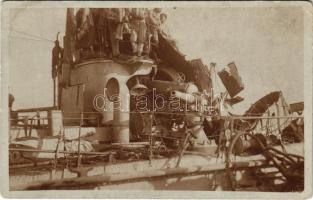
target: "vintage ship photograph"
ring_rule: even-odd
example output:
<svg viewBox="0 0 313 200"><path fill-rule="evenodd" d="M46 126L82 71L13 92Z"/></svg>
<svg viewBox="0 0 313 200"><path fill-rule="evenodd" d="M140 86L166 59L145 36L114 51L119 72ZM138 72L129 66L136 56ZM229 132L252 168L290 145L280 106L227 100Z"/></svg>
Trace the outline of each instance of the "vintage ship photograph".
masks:
<svg viewBox="0 0 313 200"><path fill-rule="evenodd" d="M127 190L202 191L303 192L305 188L304 135L304 25L303 6L197 7L169 6L165 7L110 6L51 8L8 8L8 58L6 66L8 70L8 149L9 191L56 190Z"/></svg>

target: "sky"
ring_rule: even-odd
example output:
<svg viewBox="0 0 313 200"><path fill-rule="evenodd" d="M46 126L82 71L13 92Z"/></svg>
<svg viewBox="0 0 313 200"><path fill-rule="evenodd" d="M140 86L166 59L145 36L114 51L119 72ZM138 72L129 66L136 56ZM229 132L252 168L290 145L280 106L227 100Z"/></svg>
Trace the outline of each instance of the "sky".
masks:
<svg viewBox="0 0 313 200"><path fill-rule="evenodd" d="M248 7L198 8L177 8L162 9L168 14L168 23L172 36L177 42L179 49L185 54L187 59L201 58L208 67L211 62L217 63L216 70L220 70L231 62L235 62L245 85L245 90L238 94L246 99L235 106L235 112L241 113L257 100L271 91L281 90L289 103L300 101L304 100L303 83L304 54L303 35L303 12L301 7ZM60 32L60 42L64 34L66 10L61 8L48 9L30 8L26 9L11 9L10 16L9 57L9 61L6 66L9 70L9 91L15 96L14 109L47 106L52 106L51 52L57 32ZM214 83L216 91L221 91L225 90L218 76ZM35 35L38 41L26 39L30 35Z"/></svg>

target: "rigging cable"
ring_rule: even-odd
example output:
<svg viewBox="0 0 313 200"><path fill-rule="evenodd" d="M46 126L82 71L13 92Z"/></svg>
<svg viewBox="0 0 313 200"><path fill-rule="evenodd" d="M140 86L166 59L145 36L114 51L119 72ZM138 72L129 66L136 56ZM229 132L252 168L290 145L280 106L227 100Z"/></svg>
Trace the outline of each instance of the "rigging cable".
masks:
<svg viewBox="0 0 313 200"><path fill-rule="evenodd" d="M10 38L14 38L18 39L27 40L41 42L49 42L50 44L50 41L41 40L30 38L18 36L9 36Z"/></svg>
<svg viewBox="0 0 313 200"><path fill-rule="evenodd" d="M22 31L11 28L11 31L16 32L14 33L25 35L23 36L31 37L37 39L43 40L51 42L55 42L53 40L45 38L44 37L32 34Z"/></svg>

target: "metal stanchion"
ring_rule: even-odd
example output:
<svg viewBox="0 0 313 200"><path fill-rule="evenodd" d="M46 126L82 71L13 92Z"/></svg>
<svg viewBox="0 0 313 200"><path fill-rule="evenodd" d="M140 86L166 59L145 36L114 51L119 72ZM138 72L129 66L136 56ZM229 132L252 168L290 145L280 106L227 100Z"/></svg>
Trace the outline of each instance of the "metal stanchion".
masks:
<svg viewBox="0 0 313 200"><path fill-rule="evenodd" d="M81 151L80 147L81 139L81 128L83 124L83 113L81 113L80 120L79 132L78 141L78 156L77 163L77 167L79 167L81 163L81 156L80 151Z"/></svg>
<svg viewBox="0 0 313 200"><path fill-rule="evenodd" d="M153 155L152 148L152 133L153 115L151 112L149 116L150 118L150 124L149 139L149 164L152 165L152 159Z"/></svg>

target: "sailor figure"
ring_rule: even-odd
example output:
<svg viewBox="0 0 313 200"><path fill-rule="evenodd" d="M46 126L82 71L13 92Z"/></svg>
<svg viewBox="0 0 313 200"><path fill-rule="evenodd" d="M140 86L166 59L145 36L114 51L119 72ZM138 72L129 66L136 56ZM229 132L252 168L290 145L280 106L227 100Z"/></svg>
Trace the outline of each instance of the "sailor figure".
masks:
<svg viewBox="0 0 313 200"><path fill-rule="evenodd" d="M143 8L132 8L131 12L130 13L130 23L131 29L132 29L130 38L133 52L134 55L141 56L143 51L144 45L146 42L146 34L147 28L145 20L147 13L147 9Z"/></svg>

